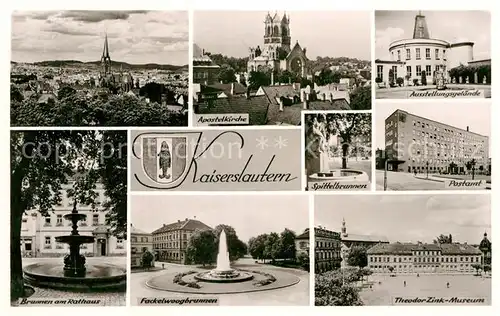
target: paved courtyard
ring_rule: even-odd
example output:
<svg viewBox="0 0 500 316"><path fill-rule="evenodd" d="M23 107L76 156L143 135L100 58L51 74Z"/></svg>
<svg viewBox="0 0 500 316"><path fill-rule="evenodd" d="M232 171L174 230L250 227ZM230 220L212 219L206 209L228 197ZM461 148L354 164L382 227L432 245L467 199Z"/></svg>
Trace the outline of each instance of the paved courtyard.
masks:
<svg viewBox="0 0 500 316"><path fill-rule="evenodd" d="M347 165L348 169L353 169L363 171L368 174L369 179L371 182L372 178L372 164L371 160L361 160L360 157L357 161L356 158L349 158ZM331 169L338 169L342 167L342 165L341 160L334 160L329 163L330 170Z"/></svg>
<svg viewBox="0 0 500 316"><path fill-rule="evenodd" d="M417 178L413 174L405 172L389 172L387 174L387 187L389 191L410 190L448 190L444 181L447 180L443 177L434 176L430 174L427 180L425 174L418 174ZM376 170L376 190L383 190L384 186L384 170ZM477 178L476 180L482 179L487 181L486 176L481 176L484 178ZM485 187L480 188L473 188L476 189L485 189ZM491 187L488 183L487 188Z"/></svg>
<svg viewBox="0 0 500 316"><path fill-rule="evenodd" d="M280 289L247 293L235 294L209 295L211 294L201 295L189 294L155 290L146 286L146 282L152 278L167 273L178 273L189 270L189 266L167 263L156 262L157 267L164 265L165 270L161 271L132 273L130 277L130 297L132 305L137 305L139 299L143 297L154 298L188 298L192 299L201 298L213 298L217 297L219 300L219 305L228 306L264 306L309 305L309 274L305 271L294 269L289 269L267 265L257 264L250 258L244 258L237 261L232 267L250 270L265 270L272 274L272 271L281 271L293 274L301 280L296 284L292 286Z"/></svg>
<svg viewBox="0 0 500 316"><path fill-rule="evenodd" d="M371 289L369 287L362 290L360 295L365 305L399 305L394 303L394 297L400 297L408 299L419 297L425 299L429 297L444 298L467 298L471 299L484 298L486 303L480 305L491 305L491 278L482 277L470 275L430 275L426 274L419 277L415 275L399 275L395 277L391 277L387 275L373 275L369 277L369 281L374 283ZM446 286L447 282L450 282L450 288ZM403 285L406 280L406 286Z"/></svg>
<svg viewBox="0 0 500 316"><path fill-rule="evenodd" d="M76 299L99 300L102 306L126 306L126 293L122 292L114 293L82 293L70 292L41 288L35 288L35 293L27 299L29 300L44 299ZM88 264L95 264L104 263L113 264L126 269L127 259L124 255L123 257L90 257L86 258ZM63 259L62 257L58 258L23 258L23 267L36 263L61 263Z"/></svg>

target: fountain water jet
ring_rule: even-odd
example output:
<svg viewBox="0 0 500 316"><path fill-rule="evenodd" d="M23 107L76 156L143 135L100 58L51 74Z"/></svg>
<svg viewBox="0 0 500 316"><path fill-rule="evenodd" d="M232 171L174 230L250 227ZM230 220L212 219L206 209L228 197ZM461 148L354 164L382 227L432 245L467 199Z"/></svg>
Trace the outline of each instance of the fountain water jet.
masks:
<svg viewBox="0 0 500 316"><path fill-rule="evenodd" d="M253 279L253 275L249 273L232 269L230 265L229 253L227 247L227 239L226 234L224 230L222 230L219 239L217 262L216 268L208 272L203 272L196 275L195 277L197 280L211 282L223 282L227 283L232 282L240 282L247 281Z"/></svg>

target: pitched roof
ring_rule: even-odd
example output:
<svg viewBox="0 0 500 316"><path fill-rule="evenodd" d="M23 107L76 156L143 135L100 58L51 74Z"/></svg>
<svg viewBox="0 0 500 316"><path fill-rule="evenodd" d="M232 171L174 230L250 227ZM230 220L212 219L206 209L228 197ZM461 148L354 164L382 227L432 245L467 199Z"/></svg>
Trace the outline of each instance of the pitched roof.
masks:
<svg viewBox="0 0 500 316"><path fill-rule="evenodd" d="M231 93L232 86L234 85L234 94L245 94L247 89L247 88L240 83L236 82L237 83L231 83L225 84L221 83L217 83L209 85L206 86L205 89L212 89L215 91L219 91L223 92L227 95L230 95ZM202 88L202 93L204 92Z"/></svg>
<svg viewBox="0 0 500 316"><path fill-rule="evenodd" d="M301 125L301 113L304 109L303 108L303 103L298 103L290 106L284 106L282 111L277 110L273 111L269 111L268 120L268 124L286 123L292 125ZM307 110L350 110L349 105L345 99L338 99L331 101L309 101L308 108ZM276 104L271 106L276 107Z"/></svg>
<svg viewBox="0 0 500 316"><path fill-rule="evenodd" d="M377 242L388 243L388 239L384 236L368 235L348 234L347 236L341 235L341 240L344 241L350 241L369 242Z"/></svg>
<svg viewBox="0 0 500 316"><path fill-rule="evenodd" d="M279 104L279 102L275 99L281 97L293 98L293 96L297 96L300 97L300 92L295 89L294 89L293 85L289 84L290 85L281 85L265 86L261 86L261 88L264 93L268 98L271 103L280 105Z"/></svg>
<svg viewBox="0 0 500 316"><path fill-rule="evenodd" d="M151 235L151 233L148 233L135 227L132 225L131 224L131 229L130 231L132 236L133 234L140 235Z"/></svg>
<svg viewBox="0 0 500 316"><path fill-rule="evenodd" d="M389 254L412 255L412 252L416 250L418 251L420 250L441 251L442 255L455 255L459 254L466 255L480 255L482 251L470 245L454 243L455 244L424 244L402 243L393 243L391 244L379 244L374 246L367 250L367 254Z"/></svg>
<svg viewBox="0 0 500 316"><path fill-rule="evenodd" d="M305 239L309 240L310 236L309 232L309 228L306 228L304 232L298 235L297 235L295 239Z"/></svg>
<svg viewBox="0 0 500 316"><path fill-rule="evenodd" d="M269 105L269 101L266 96L262 96L252 96L248 98L245 96L230 96L227 98L219 98L211 100L203 100L200 102L196 103L197 109L196 114L249 114L249 125L265 125L267 121L267 113Z"/></svg>
<svg viewBox="0 0 500 316"><path fill-rule="evenodd" d="M175 230L188 230L193 231L197 229L204 230L206 230L213 229L200 221L193 219L185 219L184 221L180 221L169 224L164 224L163 226L156 230L151 233L153 234L157 234Z"/></svg>

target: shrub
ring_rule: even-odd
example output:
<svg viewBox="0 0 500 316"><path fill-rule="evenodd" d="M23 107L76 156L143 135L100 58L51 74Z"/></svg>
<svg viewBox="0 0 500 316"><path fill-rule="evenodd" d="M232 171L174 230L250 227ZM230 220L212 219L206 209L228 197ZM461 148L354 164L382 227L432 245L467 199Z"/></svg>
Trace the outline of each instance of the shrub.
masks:
<svg viewBox="0 0 500 316"><path fill-rule="evenodd" d="M418 86L418 79L413 79L413 84L414 86Z"/></svg>
<svg viewBox="0 0 500 316"><path fill-rule="evenodd" d="M375 82L378 83L382 83L382 81L383 81L381 77L376 77Z"/></svg>
<svg viewBox="0 0 500 316"><path fill-rule="evenodd" d="M426 84L427 86L427 75L425 71L422 71L421 74L421 84L425 86Z"/></svg>
<svg viewBox="0 0 500 316"><path fill-rule="evenodd" d="M187 287L194 288L198 289L202 287L196 282L190 282L186 284Z"/></svg>
<svg viewBox="0 0 500 316"><path fill-rule="evenodd" d="M402 77L398 77L396 80L397 85L399 85L401 87L404 83L404 79Z"/></svg>

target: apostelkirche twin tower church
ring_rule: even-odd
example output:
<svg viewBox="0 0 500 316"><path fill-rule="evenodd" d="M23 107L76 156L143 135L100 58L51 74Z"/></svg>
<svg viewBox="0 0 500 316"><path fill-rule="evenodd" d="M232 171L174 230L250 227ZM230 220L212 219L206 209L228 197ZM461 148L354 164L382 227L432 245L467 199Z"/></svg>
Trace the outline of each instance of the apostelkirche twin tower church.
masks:
<svg viewBox="0 0 500 316"><path fill-rule="evenodd" d="M265 24L264 33L264 47L250 48L250 54L247 66L248 72L255 71L260 71L266 68L274 70L288 71L305 78L309 73L308 65L309 61L306 55L306 48L302 48L298 42L291 49L290 17L285 14L281 18L276 12L272 17L270 13L267 13L264 23Z"/></svg>

